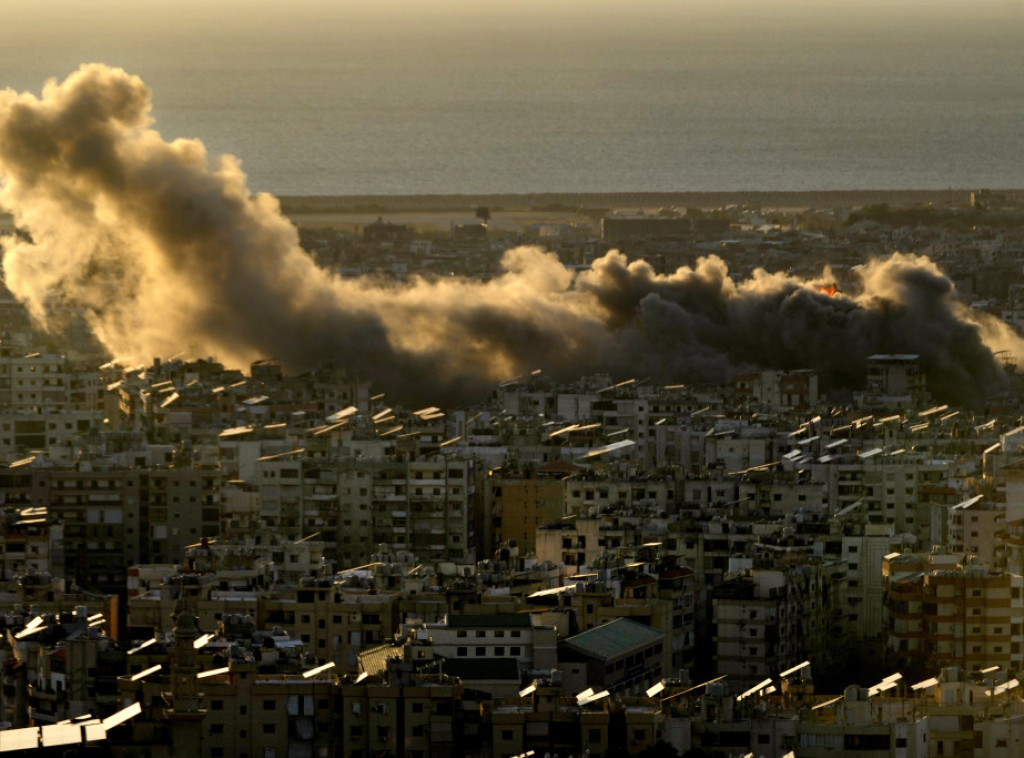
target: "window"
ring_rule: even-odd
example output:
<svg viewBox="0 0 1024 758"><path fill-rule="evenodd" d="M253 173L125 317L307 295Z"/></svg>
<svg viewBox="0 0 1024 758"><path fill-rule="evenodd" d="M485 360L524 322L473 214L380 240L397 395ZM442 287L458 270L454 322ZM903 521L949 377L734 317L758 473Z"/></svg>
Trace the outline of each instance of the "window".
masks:
<svg viewBox="0 0 1024 758"><path fill-rule="evenodd" d="M212 723L210 726L210 733L213 734L219 735L224 733L224 724L220 723Z"/></svg>
<svg viewBox="0 0 1024 758"><path fill-rule="evenodd" d="M263 710L274 710L275 705L275 701L272 699L265 699L263 702Z"/></svg>
<svg viewBox="0 0 1024 758"><path fill-rule="evenodd" d="M272 734L276 732L276 725L272 723L264 723L262 726L262 730L263 734Z"/></svg>
<svg viewBox="0 0 1024 758"><path fill-rule="evenodd" d="M456 653L457 657L466 657L468 654L468 648L464 646L459 646L461 647L457 647Z"/></svg>
<svg viewBox="0 0 1024 758"><path fill-rule="evenodd" d="M510 649L510 656L517 657L521 655L521 648L518 646L511 646Z"/></svg>
<svg viewBox="0 0 1024 758"><path fill-rule="evenodd" d="M486 648L481 646L475 648L475 655L478 657L482 657L486 655Z"/></svg>
<svg viewBox="0 0 1024 758"><path fill-rule="evenodd" d="M457 633L457 637L460 638L464 638L468 635L466 630L458 630Z"/></svg>

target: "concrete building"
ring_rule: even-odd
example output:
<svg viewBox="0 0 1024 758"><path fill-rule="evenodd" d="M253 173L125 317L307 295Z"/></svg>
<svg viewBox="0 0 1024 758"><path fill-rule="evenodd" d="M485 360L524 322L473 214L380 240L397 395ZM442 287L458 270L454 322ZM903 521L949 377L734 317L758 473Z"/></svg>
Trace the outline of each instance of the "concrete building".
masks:
<svg viewBox="0 0 1024 758"><path fill-rule="evenodd" d="M601 237L606 243L616 244L640 238L691 237L693 230L692 219L668 216L607 216L601 219Z"/></svg>
<svg viewBox="0 0 1024 758"><path fill-rule="evenodd" d="M1024 663L1024 607L1021 603L1024 580L1021 576L989 568L967 556L943 552L928 554L890 554L883 561L883 579L885 590L889 654L896 665L922 671L954 665L968 672L996 666L1019 671Z"/></svg>
<svg viewBox="0 0 1024 758"><path fill-rule="evenodd" d="M825 486L829 505L835 513L855 507L866 514L867 523L891 525L896 533L912 533L922 545L944 544L947 523L947 507L964 499L952 485L954 471L951 460L917 454L884 455L881 445L866 444L856 458L831 461L823 465L811 464L812 475Z"/></svg>
<svg viewBox="0 0 1024 758"><path fill-rule="evenodd" d="M553 626L535 625L531 614L510 614L506 613L484 614L450 614L441 623L427 623L424 628L431 641L434 654L450 660L471 659L498 660L508 658L518 660L522 671L553 669L557 666L556 647L557 632Z"/></svg>
<svg viewBox="0 0 1024 758"><path fill-rule="evenodd" d="M808 659L826 668L838 652L833 647L843 628L845 567L838 564L807 562L785 568L750 568L728 578L711 592L712 637L715 667L718 675L727 674L733 686L746 688Z"/></svg>
<svg viewBox="0 0 1024 758"><path fill-rule="evenodd" d="M335 743L335 701L337 677L304 654L302 646L290 646L279 636L253 637L251 620L240 625L229 619L226 628L250 630L248 637L206 641L186 600L177 607L171 643L145 661L160 659L156 665L135 671L143 662L133 663L133 673L118 678L117 694L140 704L143 713L131 723L131 744L155 756L190 754L228 758L254 758L271 755L329 755Z"/></svg>
<svg viewBox="0 0 1024 758"><path fill-rule="evenodd" d="M891 553L914 549L917 541L909 534L895 534L891 525L867 524L844 524L841 542L841 556L847 570L847 578L845 594L846 612L846 630L851 637L858 640L875 640L887 630L883 604L885 596L882 567L884 558Z"/></svg>
<svg viewBox="0 0 1024 758"><path fill-rule="evenodd" d="M619 618L565 639L558 644L558 664L562 674L562 683L567 695L589 690L594 693L605 691L622 695L638 695L660 680L663 674L665 635L657 630L626 618Z"/></svg>
<svg viewBox="0 0 1024 758"><path fill-rule="evenodd" d="M1001 545L997 536L1005 531L1006 523L1006 504L987 501L980 497L972 497L948 509L947 541L946 545L951 553L962 553L974 556L980 563L994 568L1002 566Z"/></svg>
<svg viewBox="0 0 1024 758"><path fill-rule="evenodd" d="M819 404L818 381L817 373L811 370L795 370L793 371L763 371L758 373L741 375L734 378L733 383L737 401L750 407L775 411L812 409Z"/></svg>
<svg viewBox="0 0 1024 758"><path fill-rule="evenodd" d="M451 459L415 459L399 466L388 466L375 474L373 488L373 526L374 544L387 544L392 551L409 550L425 561L451 561L457 563L475 563L476 556L475 512L477 508L475 470L473 461Z"/></svg>
<svg viewBox="0 0 1024 758"><path fill-rule="evenodd" d="M59 354L34 352L24 353L12 345L0 343L0 400L7 411L30 411L39 413L44 407L49 414L70 410L70 384L71 370L66 360Z"/></svg>
<svg viewBox="0 0 1024 758"><path fill-rule="evenodd" d="M567 464L549 464L542 466L527 468L520 472L501 469L489 471L485 486L484 511L489 517L485 518L485 554L492 554L495 548L508 540L512 540L523 556L536 551L536 535L538 527L560 519L565 513L566 488L569 477L580 469ZM491 529L486 528L488 521Z"/></svg>
<svg viewBox="0 0 1024 758"><path fill-rule="evenodd" d="M920 356L913 354L876 354L867 357L867 391L859 396L862 404L872 407L892 407L913 408L927 401L926 374L920 365Z"/></svg>
<svg viewBox="0 0 1024 758"><path fill-rule="evenodd" d="M3 685L0 689L0 708L5 722L17 726L52 724L89 713L109 714L116 710L118 702L115 681L124 668L125 654L102 628L106 621L103 611L92 613L86 605L69 610L47 613L38 605L33 605L33 614L7 614L3 619L8 631L4 647ZM116 613L116 603L108 608ZM54 607L52 601L44 606Z"/></svg>

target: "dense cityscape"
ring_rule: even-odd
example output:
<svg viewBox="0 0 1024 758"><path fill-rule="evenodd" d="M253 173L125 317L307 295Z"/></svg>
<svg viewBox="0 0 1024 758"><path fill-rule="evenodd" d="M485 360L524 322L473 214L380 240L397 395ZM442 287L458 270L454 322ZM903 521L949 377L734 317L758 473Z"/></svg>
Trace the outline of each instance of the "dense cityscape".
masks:
<svg viewBox="0 0 1024 758"><path fill-rule="evenodd" d="M887 338L831 345L838 358L798 335L785 351L729 355L704 372L685 367L701 354L665 355L659 376L592 370L600 361L536 367L490 385L411 376L393 385L360 372L360 359L340 355L298 373L273 354L241 367L191 348L136 363L108 353L81 314L65 308L44 333L20 299L5 290L0 306L0 589L3 612L0 749L59 755L295 757L618 756L1014 756L1024 735L1019 677L1024 668L1024 382L1011 349L993 350L977 334L1024 328L1024 209L1017 194L979 191L940 202L833 207L729 205L709 207L469 207L457 223L404 224L395 208L361 207L371 218L343 224L292 209L303 250L329 275L378 287L501 279L508 250L538 247L580 277L618 261L639 279L725 272L718 286L736 302L749 281L803 282L792 299L852 309L874 272L937 292L925 310L919 351ZM913 317L912 294L884 309L894 332ZM750 344L773 342L781 324L765 309Z"/></svg>

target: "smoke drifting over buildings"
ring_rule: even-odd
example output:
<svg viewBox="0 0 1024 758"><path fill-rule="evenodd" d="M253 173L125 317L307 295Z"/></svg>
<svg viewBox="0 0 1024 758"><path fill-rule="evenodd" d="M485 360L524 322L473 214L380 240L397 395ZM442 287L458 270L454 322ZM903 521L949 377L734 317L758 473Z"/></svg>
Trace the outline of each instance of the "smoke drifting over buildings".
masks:
<svg viewBox="0 0 1024 758"><path fill-rule="evenodd" d="M8 286L44 327L67 305L82 311L96 334L114 356L141 361L193 347L239 367L259 358L274 357L295 372L329 361L345 365L400 397L443 401L486 391L494 382L537 367L564 379L595 371L675 381L720 380L749 367L816 368L827 386L855 386L865 378L865 357L874 353L917 353L929 375L931 390L942 400L973 403L998 391L1006 383L995 350L1024 356L1024 345L1004 323L958 304L950 281L928 258L901 254L868 263L860 271L861 289L832 297L814 282L761 271L741 283L731 280L724 261L712 256L665 276L614 251L595 262L591 270L575 274L542 249L518 248L504 254L504 273L491 281L415 279L391 286L360 279L342 279L318 268L299 246L297 233L270 195L251 195L238 162L230 157L210 158L199 140L166 141L151 127L150 94L140 78L97 64L84 66L61 83L48 82L41 96L0 92L0 201L30 238L6 241L3 270Z"/></svg>

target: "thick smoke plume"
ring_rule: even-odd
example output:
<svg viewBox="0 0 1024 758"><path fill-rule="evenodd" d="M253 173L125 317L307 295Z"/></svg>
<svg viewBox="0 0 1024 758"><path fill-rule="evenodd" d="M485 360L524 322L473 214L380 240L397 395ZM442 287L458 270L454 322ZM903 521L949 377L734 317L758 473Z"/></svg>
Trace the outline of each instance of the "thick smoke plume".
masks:
<svg viewBox="0 0 1024 758"><path fill-rule="evenodd" d="M336 277L318 268L299 246L297 234L270 195L252 195L235 158L210 158L198 140L165 141L151 126L150 93L139 78L101 65L86 65L60 83L48 82L41 96L0 92L0 201L28 236L7 241L3 258L6 284L44 327L68 305L84 313L96 335L115 356L141 362L192 347L235 366L274 356L293 372L333 361L407 399L444 402L485 392L493 382L538 367L565 379L596 371L677 381L719 380L751 367L817 368L829 386L856 386L863 382L868 354L920 353L936 395L952 402L977 402L1002 388L1006 380L994 350L1024 354L1019 340L1002 323L959 305L949 279L927 258L901 254L863 266L859 292L831 297L806 280L760 271L739 284L730 278L724 261L712 256L665 276L614 251L578 275L538 248L517 248L504 254L504 273L491 281L414 279L402 285Z"/></svg>

